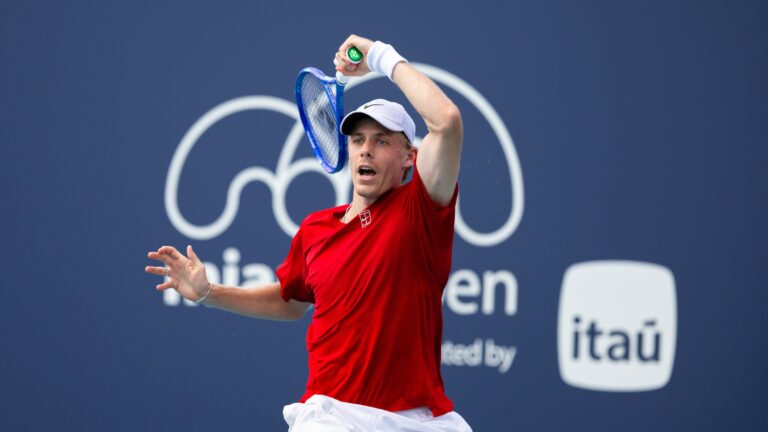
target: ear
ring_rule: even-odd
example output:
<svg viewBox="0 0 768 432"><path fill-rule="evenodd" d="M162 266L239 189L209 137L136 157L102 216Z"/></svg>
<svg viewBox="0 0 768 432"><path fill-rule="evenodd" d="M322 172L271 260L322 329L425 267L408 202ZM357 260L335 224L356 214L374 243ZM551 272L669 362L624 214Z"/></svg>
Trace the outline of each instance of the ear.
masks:
<svg viewBox="0 0 768 432"><path fill-rule="evenodd" d="M405 166L406 168L410 168L414 166L418 150L415 147L411 146L410 148L406 150L406 155Z"/></svg>

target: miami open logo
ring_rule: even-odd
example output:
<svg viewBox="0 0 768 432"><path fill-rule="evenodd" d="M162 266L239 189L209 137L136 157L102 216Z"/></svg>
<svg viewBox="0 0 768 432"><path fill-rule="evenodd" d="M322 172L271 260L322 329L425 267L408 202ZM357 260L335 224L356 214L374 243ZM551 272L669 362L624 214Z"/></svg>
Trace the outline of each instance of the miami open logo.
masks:
<svg viewBox="0 0 768 432"><path fill-rule="evenodd" d="M290 185L297 176L310 172L324 175L331 184L335 194L335 206L349 202L351 183L347 170L329 176L313 158L296 159L295 155L304 133L294 102L271 96L261 95L236 98L225 102L213 108L196 121L183 137L173 155L166 180L164 198L167 215L175 228L190 239L207 240L218 237L231 226L237 215L243 189L252 182L261 182L270 189L272 198L271 207L277 223L288 236L293 237L299 225L291 218L286 207L286 194ZM199 225L191 223L181 212L178 197L179 181L188 156L202 135L221 120L237 113L252 110L261 110L279 113L296 121L285 139L275 170L261 166L249 167L234 176L227 190L225 206L218 218L210 223ZM459 93L481 113L493 131L501 147L508 168L512 203L509 215L501 226L488 232L479 232L468 225L461 215L459 198L456 214L456 233L470 244L481 247L491 247L502 243L512 235L519 225L523 215L524 195L522 173L518 156L511 136L505 124L494 108L476 89L460 78L439 68L424 64L413 63L412 65L437 82L450 88ZM346 91L382 75L370 74L350 81ZM417 138L414 144L418 145L421 139Z"/></svg>

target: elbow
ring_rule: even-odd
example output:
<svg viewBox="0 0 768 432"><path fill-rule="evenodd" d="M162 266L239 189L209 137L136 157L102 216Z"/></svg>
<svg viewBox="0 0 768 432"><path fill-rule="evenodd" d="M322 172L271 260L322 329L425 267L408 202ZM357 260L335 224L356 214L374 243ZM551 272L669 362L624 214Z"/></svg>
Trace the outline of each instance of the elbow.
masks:
<svg viewBox="0 0 768 432"><path fill-rule="evenodd" d="M452 102L448 100L441 109L439 117L439 121L429 127L431 133L447 135L454 135L461 136L463 128L462 123L461 113L457 106Z"/></svg>
<svg viewBox="0 0 768 432"><path fill-rule="evenodd" d="M286 318L286 320L291 321L297 321L301 319L304 315L304 311L297 310L293 310Z"/></svg>
<svg viewBox="0 0 768 432"><path fill-rule="evenodd" d="M451 101L444 109L444 114L449 124L454 127L461 127L462 121L461 117L461 113L458 107Z"/></svg>
<svg viewBox="0 0 768 432"><path fill-rule="evenodd" d="M295 321L301 319L309 308L309 304L292 300L288 303L289 307L288 310L284 317L287 320Z"/></svg>

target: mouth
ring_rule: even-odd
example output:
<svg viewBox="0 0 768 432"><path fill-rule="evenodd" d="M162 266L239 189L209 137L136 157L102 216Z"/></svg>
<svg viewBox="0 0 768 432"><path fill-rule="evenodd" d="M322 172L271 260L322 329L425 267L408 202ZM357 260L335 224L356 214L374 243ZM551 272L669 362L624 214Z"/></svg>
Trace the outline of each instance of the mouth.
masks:
<svg viewBox="0 0 768 432"><path fill-rule="evenodd" d="M358 176L365 179L373 178L376 174L376 171L371 167L367 165L362 165L358 167L357 172Z"/></svg>

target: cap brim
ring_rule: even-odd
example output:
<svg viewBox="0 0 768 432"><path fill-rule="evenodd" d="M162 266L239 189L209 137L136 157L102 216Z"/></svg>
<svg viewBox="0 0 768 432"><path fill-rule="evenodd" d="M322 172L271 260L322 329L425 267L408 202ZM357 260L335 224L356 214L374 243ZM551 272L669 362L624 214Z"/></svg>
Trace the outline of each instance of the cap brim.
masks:
<svg viewBox="0 0 768 432"><path fill-rule="evenodd" d="M355 111L348 114L342 121L340 128L342 134L347 135L351 134L356 123L363 118L368 118L375 121L388 130L395 132L405 132L402 128L396 124L385 118L380 119L371 114Z"/></svg>
<svg viewBox="0 0 768 432"><path fill-rule="evenodd" d="M363 118L367 118L372 119L378 122L377 120L367 114L355 111L348 114L342 121L340 127L340 131L345 135L350 135L356 123Z"/></svg>

